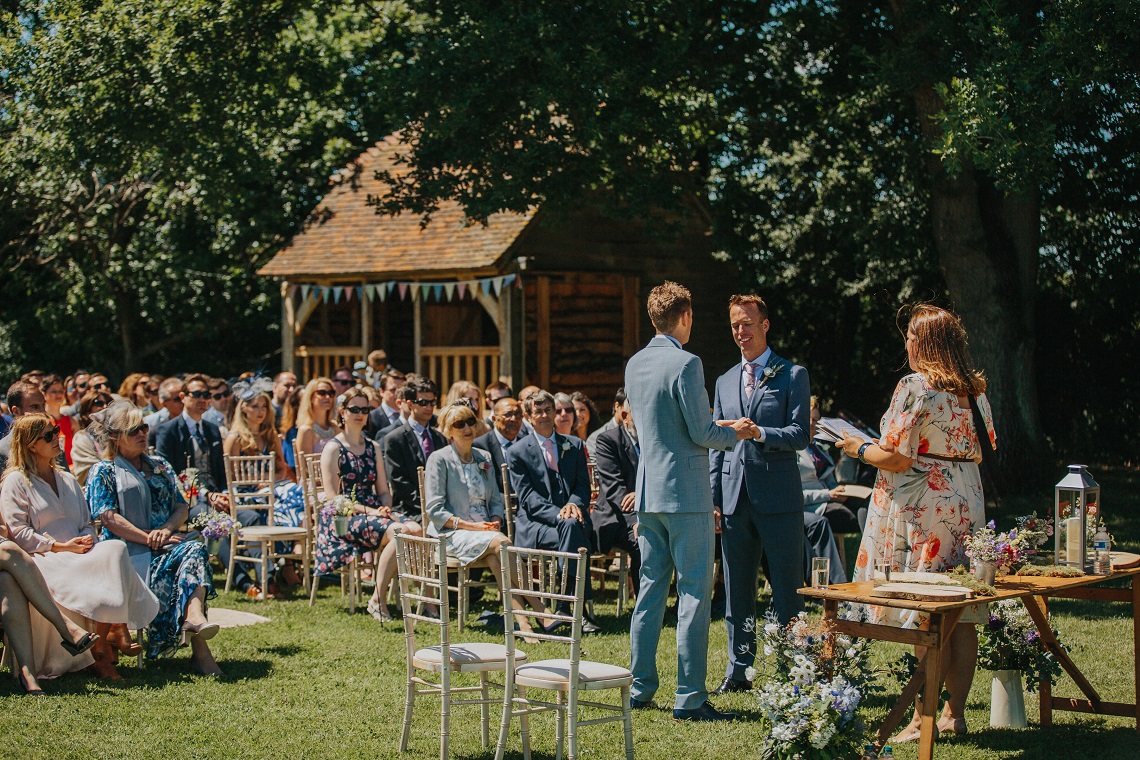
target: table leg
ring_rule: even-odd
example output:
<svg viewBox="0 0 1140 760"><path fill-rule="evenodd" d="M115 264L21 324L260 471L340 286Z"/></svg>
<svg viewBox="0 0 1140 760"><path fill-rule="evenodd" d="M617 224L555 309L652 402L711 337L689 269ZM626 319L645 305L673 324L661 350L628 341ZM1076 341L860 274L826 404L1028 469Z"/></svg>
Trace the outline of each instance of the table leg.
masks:
<svg viewBox="0 0 1140 760"><path fill-rule="evenodd" d="M1132 588L1132 603L1134 646L1134 678L1135 684L1136 730L1140 734L1140 630L1137 626L1137 621L1140 616L1140 585L1135 574L1130 581Z"/></svg>
<svg viewBox="0 0 1140 760"><path fill-rule="evenodd" d="M1064 670L1069 674L1083 694L1087 697L1095 710L1099 712L1102 700L1096 690L1060 645L1056 638L1042 609L1039 598L1034 596L1026 596L1021 598L1026 609L1037 628L1042 642L1055 657Z"/></svg>
<svg viewBox="0 0 1140 760"><path fill-rule="evenodd" d="M1048 728L1052 726L1052 704L1051 683L1047 680L1043 680L1039 682L1039 695L1040 723L1041 727ZM1048 619L1048 597L1038 597L1038 601L1040 605L1045 618Z"/></svg>
<svg viewBox="0 0 1140 760"><path fill-rule="evenodd" d="M925 680L925 686L921 705L920 726L920 736L918 754L919 760L932 760L939 701L941 681L941 664L942 656L941 645L936 647L928 647L924 660ZM932 618L932 631L935 625Z"/></svg>

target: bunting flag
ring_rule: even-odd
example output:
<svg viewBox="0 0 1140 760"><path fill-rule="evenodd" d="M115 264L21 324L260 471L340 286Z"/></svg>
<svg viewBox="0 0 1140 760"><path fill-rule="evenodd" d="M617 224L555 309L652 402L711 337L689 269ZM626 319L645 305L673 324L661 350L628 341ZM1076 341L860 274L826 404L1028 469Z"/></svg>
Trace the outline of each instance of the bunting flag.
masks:
<svg viewBox="0 0 1140 760"><path fill-rule="evenodd" d="M424 282L420 281L388 281L345 286L341 285L321 285L310 283L290 283L288 292L291 297L299 291L303 300L311 295L327 303L330 299L339 304L342 298L348 303L355 296L359 300L384 301L395 292L400 300L407 300L410 292L411 300L426 302L432 297L437 303L450 302L456 298L463 300L468 297L475 298L480 293L501 297L503 290L513 284L521 288L521 279L517 273L492 277L461 281Z"/></svg>

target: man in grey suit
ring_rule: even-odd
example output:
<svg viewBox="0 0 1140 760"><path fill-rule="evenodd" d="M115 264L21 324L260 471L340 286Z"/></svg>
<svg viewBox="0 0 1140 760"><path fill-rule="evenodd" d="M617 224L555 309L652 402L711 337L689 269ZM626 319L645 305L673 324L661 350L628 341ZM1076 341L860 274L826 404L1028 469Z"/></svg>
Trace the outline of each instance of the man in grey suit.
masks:
<svg viewBox="0 0 1140 760"><path fill-rule="evenodd" d="M723 509L721 537L728 604L727 615L729 663L725 679L714 693L750 690L751 685L744 673L754 662L758 570L762 554L766 556L774 606L780 622L785 624L804 607L802 597L796 593L804 576L804 512L796 452L808 446L810 394L807 370L775 355L765 339L770 325L766 303L757 295L735 295L730 298L729 315L734 339L742 351L742 362L717 379L713 414L748 417L760 427L760 439L742 442L727 456L718 451L710 455L710 477L714 503Z"/></svg>
<svg viewBox="0 0 1140 760"><path fill-rule="evenodd" d="M714 522L712 495L707 477L708 448L730 450L738 440L756 435L759 431L748 419L730 423L713 423L701 360L682 349L691 332L693 317L690 291L675 283L667 282L650 291L647 311L658 334L626 365L625 386L631 411L637 421L640 456L636 479L636 506L639 524L638 540L642 558L641 585L631 622L632 674L631 709L649 708L659 684L656 656L672 575L676 571L678 602L677 644L678 654L678 680L673 713L674 720L734 720L736 714L717 712L708 702L705 680L713 578Z"/></svg>

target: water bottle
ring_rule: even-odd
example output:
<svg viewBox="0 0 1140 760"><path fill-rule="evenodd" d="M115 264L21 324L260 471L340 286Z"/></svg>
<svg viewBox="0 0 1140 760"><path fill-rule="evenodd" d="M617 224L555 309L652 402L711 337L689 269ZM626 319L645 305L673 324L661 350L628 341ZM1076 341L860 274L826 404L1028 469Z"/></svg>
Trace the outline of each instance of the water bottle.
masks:
<svg viewBox="0 0 1140 760"><path fill-rule="evenodd" d="M868 743L865 747L861 760L877 760L878 756L874 744Z"/></svg>
<svg viewBox="0 0 1140 760"><path fill-rule="evenodd" d="M1111 539L1103 522L1101 522L1094 537L1094 552L1095 558L1094 569L1094 573L1098 575L1110 575L1112 571L1110 549L1111 551Z"/></svg>
<svg viewBox="0 0 1140 760"><path fill-rule="evenodd" d="M894 758L892 749L890 745L885 745L882 752L880 756L881 759L886 760L888 759L891 760Z"/></svg>

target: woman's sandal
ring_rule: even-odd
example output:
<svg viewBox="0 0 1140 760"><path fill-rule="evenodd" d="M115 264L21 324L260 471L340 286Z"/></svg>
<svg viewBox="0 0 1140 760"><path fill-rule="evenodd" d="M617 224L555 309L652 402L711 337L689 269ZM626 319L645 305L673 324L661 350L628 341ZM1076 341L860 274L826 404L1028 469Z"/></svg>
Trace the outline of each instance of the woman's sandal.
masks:
<svg viewBox="0 0 1140 760"><path fill-rule="evenodd" d="M74 657L83 654L93 647L99 638L98 634L88 632L76 642L73 643L65 640L61 640L61 646L70 654Z"/></svg>
<svg viewBox="0 0 1140 760"><path fill-rule="evenodd" d="M968 734L968 728L964 719L958 719L950 718L939 721L936 727L938 732L942 734L952 734L955 736L964 736Z"/></svg>
<svg viewBox="0 0 1140 760"><path fill-rule="evenodd" d="M47 695L45 693L41 688L29 689L22 672L18 669L16 679L24 695L30 696L43 697Z"/></svg>
<svg viewBox="0 0 1140 760"><path fill-rule="evenodd" d="M392 615L384 608L379 605L375 599L370 599L365 610L375 619L381 623L388 623L394 621Z"/></svg>
<svg viewBox="0 0 1140 760"><path fill-rule="evenodd" d="M187 645L192 638L197 637L203 640L208 640L214 637L220 629L220 625L216 623L205 622L197 625L193 625L189 623L184 623L182 627L182 645Z"/></svg>
<svg viewBox="0 0 1140 760"><path fill-rule="evenodd" d="M890 739L889 743L893 745L919 741L921 734L921 729L916 727L908 726L898 734ZM934 739L937 740L939 733L937 726L934 727Z"/></svg>

